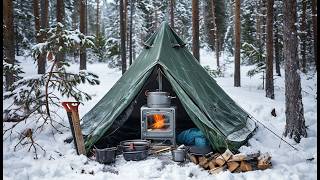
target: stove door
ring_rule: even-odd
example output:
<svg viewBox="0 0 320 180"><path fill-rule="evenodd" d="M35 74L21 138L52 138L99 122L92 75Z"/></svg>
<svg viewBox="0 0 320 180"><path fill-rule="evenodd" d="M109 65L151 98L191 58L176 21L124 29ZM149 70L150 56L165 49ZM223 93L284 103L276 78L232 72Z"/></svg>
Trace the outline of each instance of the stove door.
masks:
<svg viewBox="0 0 320 180"><path fill-rule="evenodd" d="M159 111L146 111L143 115L143 127L142 129L144 136L149 137L167 137L172 136L174 128L173 125L174 115L172 111L168 111L160 110L162 111L157 110Z"/></svg>

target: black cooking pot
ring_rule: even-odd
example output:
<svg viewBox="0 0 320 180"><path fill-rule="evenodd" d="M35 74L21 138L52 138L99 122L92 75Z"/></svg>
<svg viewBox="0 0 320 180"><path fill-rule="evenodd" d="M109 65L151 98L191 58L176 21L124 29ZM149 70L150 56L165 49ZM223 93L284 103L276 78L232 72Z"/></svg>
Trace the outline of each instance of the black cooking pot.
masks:
<svg viewBox="0 0 320 180"><path fill-rule="evenodd" d="M107 148L101 149L97 149L95 146L94 149L96 159L99 163L108 164L115 162L116 157L116 153L117 149L116 147Z"/></svg>
<svg viewBox="0 0 320 180"><path fill-rule="evenodd" d="M149 151L148 150L144 150L142 151L135 151L127 152L123 152L123 156L126 161L138 161L146 159L149 153Z"/></svg>
<svg viewBox="0 0 320 180"><path fill-rule="evenodd" d="M121 141L119 146L118 146L121 151L124 152L142 151L148 150L150 147L150 141L138 139L134 140L131 140Z"/></svg>

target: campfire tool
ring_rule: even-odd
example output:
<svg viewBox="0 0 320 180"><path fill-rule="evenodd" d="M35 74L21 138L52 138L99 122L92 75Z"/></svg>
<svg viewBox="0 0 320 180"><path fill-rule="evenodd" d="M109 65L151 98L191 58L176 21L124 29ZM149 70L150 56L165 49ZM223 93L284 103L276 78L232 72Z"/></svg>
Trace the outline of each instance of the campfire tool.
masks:
<svg viewBox="0 0 320 180"><path fill-rule="evenodd" d="M63 107L64 107L67 112L68 117L75 145L76 149L78 155L83 154L85 155L86 153L84 143L84 141L80 126L80 120L78 110L79 102L62 102Z"/></svg>

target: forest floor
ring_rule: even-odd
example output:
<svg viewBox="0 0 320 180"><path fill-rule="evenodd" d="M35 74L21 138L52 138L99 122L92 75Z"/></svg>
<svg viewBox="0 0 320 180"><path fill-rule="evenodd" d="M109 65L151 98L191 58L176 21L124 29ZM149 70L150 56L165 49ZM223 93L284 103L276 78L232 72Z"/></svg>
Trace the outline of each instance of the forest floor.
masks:
<svg viewBox="0 0 320 180"><path fill-rule="evenodd" d="M259 127L247 146L242 146L238 151L243 152L258 151L271 153L272 169L260 170L243 173L232 173L226 171L216 175L212 175L198 166L192 163L181 164L170 161L170 152L158 157L148 157L145 161L131 162L125 161L121 155L117 157L115 165L103 165L91 160L84 156L77 156L72 143L68 144L64 143L65 139L70 136L70 130L61 127L62 134L56 133L49 127L40 134L34 134L35 141L46 149L46 155L38 148L39 159L35 160L33 151L27 152L28 148L19 146L15 153L13 149L17 142L18 134L14 132L11 139L7 138L3 142L3 153L4 179L17 179L21 180L28 179L98 179L140 179L144 180L151 179L179 179L183 180L190 179L260 179L286 179L290 180L301 179L316 179L317 169L317 124L316 75L302 75L302 91L305 118L306 122L308 137L302 138L300 144L296 144L292 139L284 138L300 150L297 151L282 142L266 129L258 124ZM241 66L241 87L233 87L233 64L226 64L224 77L215 78L217 82L235 102L257 119L281 136L284 131L285 123L285 106L284 73L283 68L281 77L275 76L275 101L265 97L265 92L262 88L261 73L250 78L245 74L254 66ZM88 70L98 74L101 82L98 86L81 85L81 89L92 95L93 99L80 106L80 118L96 104L121 76L121 70L108 68L107 64L97 63L88 65ZM36 66L32 60L18 57L22 64L23 69L26 73L25 77L32 76L36 70ZM201 51L201 64L215 68L212 52ZM57 111L64 119L63 124L67 125L68 121L65 110L61 107ZM30 125L27 123L17 127L16 131ZM76 71L79 65L73 64L70 69ZM270 111L275 108L277 116L272 116ZM4 109L9 105L9 101L4 101ZM3 126L7 127L11 124L7 123ZM312 161L306 160L314 157Z"/></svg>

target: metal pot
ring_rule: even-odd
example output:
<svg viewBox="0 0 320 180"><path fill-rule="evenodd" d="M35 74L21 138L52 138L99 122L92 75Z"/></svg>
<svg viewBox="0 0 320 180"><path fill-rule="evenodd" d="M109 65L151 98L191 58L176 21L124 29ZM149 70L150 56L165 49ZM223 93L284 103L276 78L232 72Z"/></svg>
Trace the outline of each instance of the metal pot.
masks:
<svg viewBox="0 0 320 180"><path fill-rule="evenodd" d="M172 150L172 157L173 161L180 162L181 162L185 161L186 153L184 149L175 149L177 150Z"/></svg>
<svg viewBox="0 0 320 180"><path fill-rule="evenodd" d="M177 97L168 96L171 95L167 92L164 92L160 91L150 92L146 91L145 94L147 97L147 106L153 108L161 108L170 107L171 103L171 99L175 98Z"/></svg>
<svg viewBox="0 0 320 180"><path fill-rule="evenodd" d="M123 152L141 151L148 150L150 147L150 141L146 140L143 140L137 139L135 140L131 140L121 141L119 146L118 146L122 151Z"/></svg>
<svg viewBox="0 0 320 180"><path fill-rule="evenodd" d="M117 148L115 147L101 149L97 149L96 146L94 150L96 157L96 159L99 163L108 164L115 162L116 156L116 152Z"/></svg>
<svg viewBox="0 0 320 180"><path fill-rule="evenodd" d="M138 161L146 159L149 153L149 151L148 150L144 150L142 151L137 151L127 152L123 152L123 156L126 161Z"/></svg>

